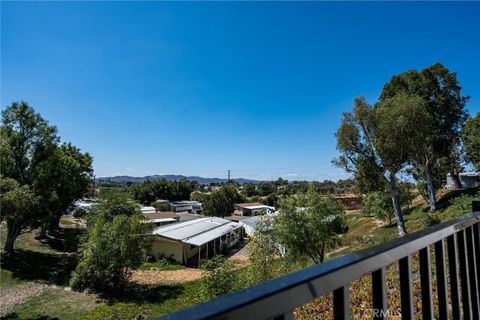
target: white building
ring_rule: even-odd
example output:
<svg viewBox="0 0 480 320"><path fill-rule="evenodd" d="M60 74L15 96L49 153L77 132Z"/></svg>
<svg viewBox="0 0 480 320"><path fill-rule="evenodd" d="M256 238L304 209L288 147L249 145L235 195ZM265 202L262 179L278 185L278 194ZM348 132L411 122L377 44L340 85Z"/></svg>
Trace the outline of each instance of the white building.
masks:
<svg viewBox="0 0 480 320"><path fill-rule="evenodd" d="M156 208L154 207L148 206L144 206L142 207L141 208L141 213L143 214L154 213L156 212Z"/></svg>
<svg viewBox="0 0 480 320"><path fill-rule="evenodd" d="M170 210L174 212L188 212L196 214L200 214L203 212L203 208L202 204L196 201L190 201L184 200L182 201L174 201L170 202Z"/></svg>
<svg viewBox="0 0 480 320"><path fill-rule="evenodd" d="M202 259L208 259L216 255L229 250L233 246L238 243L242 236L242 229L241 224L224 219L213 217L209 217L171 224L154 229L153 234L155 237L147 254L158 259L164 257L185 265L194 266L199 266Z"/></svg>
<svg viewBox="0 0 480 320"><path fill-rule="evenodd" d="M270 215L274 213L276 208L258 203L240 203L234 205L235 210L233 214L235 215L244 216L254 216L261 213L266 213L264 214Z"/></svg>
<svg viewBox="0 0 480 320"><path fill-rule="evenodd" d="M461 173L459 174L459 178L463 188L467 188L476 187L480 186L480 172L464 172L466 173ZM450 174L447 174L446 181L447 179L446 188L449 189L455 189L455 183L453 179Z"/></svg>

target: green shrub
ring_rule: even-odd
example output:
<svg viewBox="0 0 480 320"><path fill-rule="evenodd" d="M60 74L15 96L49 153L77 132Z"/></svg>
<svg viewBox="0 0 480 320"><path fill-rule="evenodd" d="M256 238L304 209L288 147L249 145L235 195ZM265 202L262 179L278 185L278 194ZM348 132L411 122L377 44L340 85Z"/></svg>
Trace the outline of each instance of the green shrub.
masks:
<svg viewBox="0 0 480 320"><path fill-rule="evenodd" d="M112 221L105 220L103 215L98 219L88 232L86 242L82 245L80 261L72 277L71 282L72 289L80 290L89 289L96 292L111 295L119 293L124 289L131 275L130 269L135 268L141 265L144 259L144 254L143 249L146 244L148 229L148 225L141 222L140 215L129 216L123 215L119 215L114 217Z"/></svg>
<svg viewBox="0 0 480 320"><path fill-rule="evenodd" d="M389 223L391 223L393 218L393 212L391 202L387 194L383 192L373 192L368 194L362 202L361 211L363 215L368 216L373 216L379 219L384 220L388 220Z"/></svg>
<svg viewBox="0 0 480 320"><path fill-rule="evenodd" d="M441 220L436 214L430 213L426 213L422 220L422 221L425 228L431 227L440 223L441 221Z"/></svg>
<svg viewBox="0 0 480 320"><path fill-rule="evenodd" d="M238 280L238 276L235 270L234 263L220 256L218 256L206 262L202 265L205 275L202 281L202 286L201 291L203 296L207 299L209 299L229 293L233 291L237 288Z"/></svg>
<svg viewBox="0 0 480 320"><path fill-rule="evenodd" d="M480 197L480 192L479 194L478 192L476 196L467 195L469 194L464 194L456 198L451 200L451 209L453 213L454 211L454 217L457 217L471 212L472 210L472 199Z"/></svg>

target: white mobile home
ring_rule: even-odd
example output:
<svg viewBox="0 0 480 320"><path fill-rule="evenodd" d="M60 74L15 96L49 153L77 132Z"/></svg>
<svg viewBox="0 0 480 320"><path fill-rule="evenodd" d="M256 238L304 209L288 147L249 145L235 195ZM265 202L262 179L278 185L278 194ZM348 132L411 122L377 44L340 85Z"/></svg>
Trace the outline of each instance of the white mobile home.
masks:
<svg viewBox="0 0 480 320"><path fill-rule="evenodd" d="M190 266L199 266L202 259L208 259L213 256L229 250L233 246L238 243L242 236L242 228L240 224L232 221L214 217L209 217L171 224L166 226L159 227L153 230L154 239L150 248L146 253L158 259L162 257L174 260L179 263Z"/></svg>

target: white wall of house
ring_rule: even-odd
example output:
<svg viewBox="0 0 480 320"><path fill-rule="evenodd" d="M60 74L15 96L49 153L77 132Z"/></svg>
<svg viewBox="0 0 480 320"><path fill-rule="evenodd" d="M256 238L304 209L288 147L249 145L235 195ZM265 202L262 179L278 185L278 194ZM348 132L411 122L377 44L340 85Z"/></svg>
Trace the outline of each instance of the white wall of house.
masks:
<svg viewBox="0 0 480 320"><path fill-rule="evenodd" d="M183 263L183 244L181 243L161 238L155 238L152 242L151 246L147 252L147 254L152 256L158 259L163 256L167 258L172 258L179 263Z"/></svg>

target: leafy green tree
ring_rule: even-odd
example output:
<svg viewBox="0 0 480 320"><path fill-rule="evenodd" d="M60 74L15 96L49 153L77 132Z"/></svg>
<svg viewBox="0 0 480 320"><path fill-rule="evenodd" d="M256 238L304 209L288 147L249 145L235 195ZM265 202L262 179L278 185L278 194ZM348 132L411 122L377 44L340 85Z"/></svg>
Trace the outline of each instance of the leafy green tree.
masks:
<svg viewBox="0 0 480 320"><path fill-rule="evenodd" d="M14 242L23 230L27 229L31 224L32 217L34 214L34 210L38 203L38 199L32 191L25 185L21 186L18 182L13 179L0 176L0 204L1 220L6 222L7 228L7 233L2 254L8 256L14 254Z"/></svg>
<svg viewBox="0 0 480 320"><path fill-rule="evenodd" d="M256 188L255 184L251 183L245 183L243 186L242 193L247 197L251 197L255 195L256 195Z"/></svg>
<svg viewBox="0 0 480 320"><path fill-rule="evenodd" d="M275 231L280 243L285 249L286 254L294 259L299 258L307 257L316 263L320 263L324 261L326 248L332 247L338 243L338 235L346 231L346 225L344 219L344 212L341 206L331 198L323 198L312 188L305 194L300 194L296 196L287 197L281 201L279 213L275 220Z"/></svg>
<svg viewBox="0 0 480 320"><path fill-rule="evenodd" d="M249 281L252 285L264 282L273 278L280 274L274 264L272 263L275 259L280 257L282 253L275 235L273 223L271 219L266 218L259 220L256 225L254 235L250 243L249 258L249 264L247 268L247 276Z"/></svg>
<svg viewBox="0 0 480 320"><path fill-rule="evenodd" d="M388 195L384 192L371 192L363 199L361 207L361 211L363 215L368 216L373 216L382 220L387 220L390 224L392 223L393 213L391 202Z"/></svg>
<svg viewBox="0 0 480 320"><path fill-rule="evenodd" d="M399 95L378 104L375 108L368 104L364 98L356 98L353 112L344 113L342 122L336 134L337 142L337 149L341 152L341 156L333 162L362 180L362 184L376 191L382 191L388 186L397 222L398 233L400 237L407 233L405 226L399 196L397 173L407 164L411 150L411 142L408 138L412 136L416 137L415 128L415 116L419 113L416 109L419 105L414 98L404 95Z"/></svg>
<svg viewBox="0 0 480 320"><path fill-rule="evenodd" d="M277 193L272 193L268 195L262 202L266 205L270 206L277 207L279 199L279 197Z"/></svg>
<svg viewBox="0 0 480 320"><path fill-rule="evenodd" d="M467 160L473 164L477 170L480 170L480 112L474 117L470 117L466 122L462 130L462 137L464 146L466 150L466 156Z"/></svg>
<svg viewBox="0 0 480 320"><path fill-rule="evenodd" d="M233 262L230 261L219 255L210 260L203 265L202 265L205 275L202 281L201 293L205 298L210 299L232 292L238 287L238 276Z"/></svg>
<svg viewBox="0 0 480 320"><path fill-rule="evenodd" d="M95 219L89 228L86 240L81 247L79 263L71 279L71 286L76 290L83 290L87 289L107 295L115 295L123 291L131 276L131 270L141 265L145 255L145 249L150 239L151 226L142 222L138 207L134 211L129 201L115 199L106 201L101 205L95 207L91 210L96 212Z"/></svg>
<svg viewBox="0 0 480 320"><path fill-rule="evenodd" d="M193 191L190 195L190 200L195 201L199 201L197 202L203 203L205 202L209 195L205 193L198 191Z"/></svg>
<svg viewBox="0 0 480 320"><path fill-rule="evenodd" d="M113 192L104 195L102 199L103 201L93 207L89 214L90 218L90 221L101 219L108 221L113 220L114 217L122 215L129 216L141 215L140 207L136 202L131 199L124 193L119 193Z"/></svg>
<svg viewBox="0 0 480 320"><path fill-rule="evenodd" d="M380 98L380 103L401 93L422 98L426 103L425 107L429 115L429 130L425 133L422 152L416 154L413 164L420 166L426 178L427 187L429 192L429 200L432 211L436 211L436 202L432 175L433 167L438 159L445 158L450 162L450 173L459 188L461 185L458 177L459 171L459 162L458 155L455 151L460 143L460 130L467 116L465 105L470 97L461 95L461 89L455 73L450 71L439 62L420 71L410 70L394 77L384 86ZM423 123L418 123L423 127Z"/></svg>
<svg viewBox="0 0 480 320"><path fill-rule="evenodd" d="M204 204L204 214L208 216L212 216L223 217L228 216L232 214L234 209L233 205L244 201L244 198L238 192L235 186L227 184L222 186L220 190L212 192L206 200Z"/></svg>
<svg viewBox="0 0 480 320"><path fill-rule="evenodd" d="M5 252L9 254L13 253L13 243L23 229L30 227L35 228L42 224L49 216L49 201L41 201L50 198L56 182L50 180L48 188L39 187L46 182L43 173L46 167L51 167L59 139L56 134L56 128L50 125L25 102L14 103L2 111L2 124L0 128L0 163L1 173L4 177L13 179L21 186L28 186L28 190L34 193L38 200L29 215L23 215L23 219L11 220L7 227L7 235Z"/></svg>
<svg viewBox="0 0 480 320"><path fill-rule="evenodd" d="M80 149L69 143L56 148L53 154L50 162L43 174L42 178L35 185L36 189L41 189L46 190L51 188L51 192L44 201L49 205L45 210L49 218L44 224L40 230L46 230L46 223L51 231L58 230L60 218L74 201L84 196L90 188L93 171L92 164L92 157L87 153L82 153Z"/></svg>

